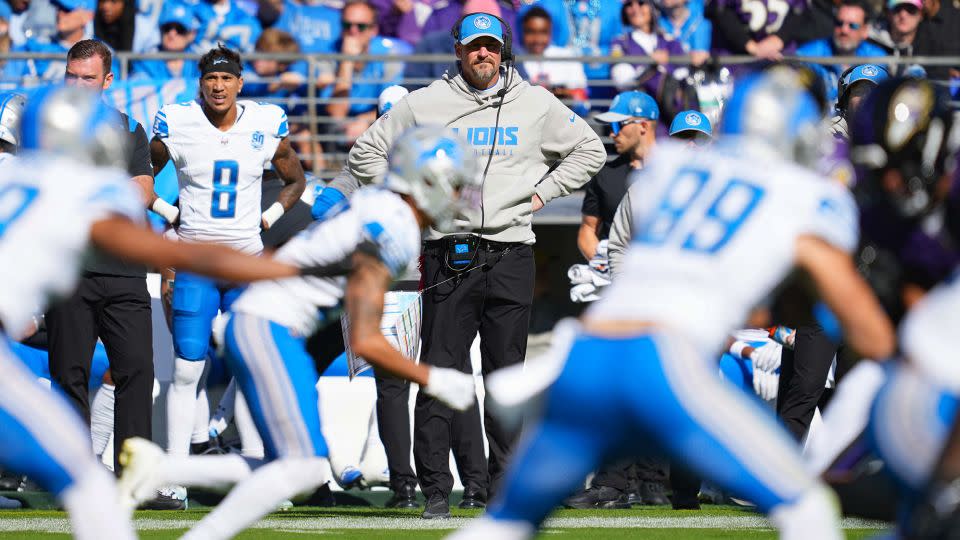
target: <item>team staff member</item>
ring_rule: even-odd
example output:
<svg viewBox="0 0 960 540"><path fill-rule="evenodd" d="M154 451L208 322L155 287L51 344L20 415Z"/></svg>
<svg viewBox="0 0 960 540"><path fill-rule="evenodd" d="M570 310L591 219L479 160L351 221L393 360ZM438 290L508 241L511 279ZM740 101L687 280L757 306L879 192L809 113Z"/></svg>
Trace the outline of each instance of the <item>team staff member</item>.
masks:
<svg viewBox="0 0 960 540"><path fill-rule="evenodd" d="M152 397L154 375L152 339L151 300L146 285L146 270L144 266L95 251L85 265L83 275L74 293L50 309L46 316L49 344L51 378L62 388L88 423L90 416L88 383L94 349L99 336L106 348L110 362L110 372L115 385L114 456L119 456L121 442L130 437L151 437ZM102 92L112 84L113 78L111 71L112 53L102 42L95 40L80 40L68 51L65 83ZM119 115L128 138L125 148L127 172L143 191L145 207L155 202L148 141L141 125L120 111ZM115 462L115 470L119 473L119 464Z"/></svg>
<svg viewBox="0 0 960 540"><path fill-rule="evenodd" d="M432 365L470 371L470 345L480 331L483 374L524 360L534 280L532 213L553 199L579 188L603 167L606 156L601 141L589 126L545 89L527 84L512 67L509 28L497 17L483 12L464 16L453 29L460 73L450 74L401 100L356 141L343 174L331 184L335 190L352 190L359 183L371 183L387 170L387 151L399 135L411 126L434 124L449 126L467 138L484 171L482 209L472 212L464 224L473 236L453 236L450 231L429 230L424 247L422 281L424 287L421 360ZM414 426L414 455L419 483L427 501L424 518L449 516L448 496L453 486L448 459L452 443L465 487L463 507L484 507L489 486L501 478L512 439L488 413L485 419L490 452L489 465L485 456L478 408L458 414L422 392L417 397ZM321 195L319 204L330 204L334 190L327 189Z"/></svg>

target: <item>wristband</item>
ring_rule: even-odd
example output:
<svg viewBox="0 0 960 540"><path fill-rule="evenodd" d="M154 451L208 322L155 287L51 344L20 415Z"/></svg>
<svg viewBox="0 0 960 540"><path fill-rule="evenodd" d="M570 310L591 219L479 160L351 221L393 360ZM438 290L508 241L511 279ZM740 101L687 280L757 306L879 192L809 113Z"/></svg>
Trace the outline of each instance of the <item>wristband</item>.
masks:
<svg viewBox="0 0 960 540"><path fill-rule="evenodd" d="M168 223L173 224L176 222L179 216L179 209L160 198L157 198L151 206L151 210L163 217Z"/></svg>
<svg viewBox="0 0 960 540"><path fill-rule="evenodd" d="M262 213L262 218L267 228L269 228L286 212L283 206L280 202L276 202Z"/></svg>
<svg viewBox="0 0 960 540"><path fill-rule="evenodd" d="M736 341L730 346L729 350L730 354L734 355L735 357L743 359L744 358L742 354L743 350L750 345L742 341Z"/></svg>

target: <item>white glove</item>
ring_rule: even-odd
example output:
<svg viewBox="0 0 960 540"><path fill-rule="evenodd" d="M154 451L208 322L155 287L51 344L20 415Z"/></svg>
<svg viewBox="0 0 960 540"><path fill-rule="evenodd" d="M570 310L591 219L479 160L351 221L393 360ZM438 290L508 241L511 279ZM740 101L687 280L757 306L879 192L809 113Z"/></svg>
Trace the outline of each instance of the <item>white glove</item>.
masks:
<svg viewBox="0 0 960 540"><path fill-rule="evenodd" d="M777 398L778 392L779 380L780 374L770 371L759 370L755 368L753 372L753 382L755 393L764 400L767 401Z"/></svg>
<svg viewBox="0 0 960 540"><path fill-rule="evenodd" d="M461 372L457 370L448 368L430 367L427 385L422 390L454 409L460 411L466 410L474 403L476 396L476 390L473 375Z"/></svg>
<svg viewBox="0 0 960 540"><path fill-rule="evenodd" d="M754 370L760 370L772 372L779 368L781 363L782 347L781 344L771 341L761 346L756 348L751 352L750 357L753 363Z"/></svg>

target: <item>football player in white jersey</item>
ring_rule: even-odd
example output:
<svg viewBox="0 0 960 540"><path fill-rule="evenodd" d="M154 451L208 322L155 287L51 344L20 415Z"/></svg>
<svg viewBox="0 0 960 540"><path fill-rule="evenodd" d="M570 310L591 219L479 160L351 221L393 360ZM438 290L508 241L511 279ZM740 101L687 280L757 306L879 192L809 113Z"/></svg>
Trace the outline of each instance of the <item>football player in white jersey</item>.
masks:
<svg viewBox="0 0 960 540"><path fill-rule="evenodd" d="M119 129L115 111L104 104L97 95L80 88L49 87L32 94L22 115L22 129L18 137L22 152L16 160L0 168L0 258L6 265L0 285L0 435L0 466L28 475L58 497L70 514L76 539L134 539L130 518L121 511L110 474L93 458L86 424L63 398L39 385L33 375L10 351L9 341L23 335L33 323L33 314L46 308L50 299L67 295L76 283L84 254L91 245L127 259L159 267L174 265L202 274L239 281L297 276L300 271L296 267L269 259L246 255L223 246L170 242L150 232L142 223L144 216L140 191L122 171L125 134Z"/></svg>
<svg viewBox="0 0 960 540"><path fill-rule="evenodd" d="M584 316L581 328L566 345L566 362L542 397L540 422L527 422L511 468L487 515L454 534L453 538L530 538L550 512L598 463L651 450L665 453L715 485L756 504L787 539L841 539L836 507L829 489L805 470L796 445L759 403L719 379L713 359L724 343L726 334L744 321L750 309L796 265L807 271L848 332L849 343L867 356L887 356L895 346L892 328L866 284L857 273L850 257L858 238L856 205L846 190L793 162L816 155L818 112L812 98L784 72L755 75L739 82L725 112L717 145L695 153L671 143L663 145L637 179L648 186L647 196L634 200L635 229L623 272ZM488 388L488 399L503 401L493 379ZM763 264L755 264L756 245L766 246Z"/></svg>
<svg viewBox="0 0 960 540"><path fill-rule="evenodd" d="M297 202L304 189L305 179L299 160L289 142L287 117L279 106L236 99L243 84L240 56L235 52L221 46L208 52L200 59L200 97L194 101L163 106L156 116L151 144L151 155L155 173L171 160L176 168L179 184L179 221L175 228L181 240L217 242L254 255L262 251L261 228L267 229ZM219 282L179 271L173 286L172 313L172 333L176 358L173 379L167 398L168 451L185 456L189 451L195 416L197 392L208 352L213 320L219 310L226 312L242 290L233 284ZM263 169L272 166L285 184L275 204L261 214L261 185Z"/></svg>
<svg viewBox="0 0 960 540"><path fill-rule="evenodd" d="M22 94L14 93L0 94L0 166L8 166L16 153L19 142L19 129L20 119L25 103L25 98Z"/></svg>
<svg viewBox="0 0 960 540"><path fill-rule="evenodd" d="M379 368L421 385L420 389L459 411L472 405L476 395L472 374L414 363L391 346L380 330L384 298L389 286L419 256L422 231L431 226L450 231L455 218L468 204L476 206L480 187L476 161L466 142L449 130L438 127L419 127L406 132L391 151L389 168L382 185L363 188L333 211L333 215L300 233L277 252L277 259L303 268L316 267L314 276L268 282L249 287L234 303L224 338L227 362L245 396L265 445L266 462L254 462L237 455L215 456L180 456L163 453L154 443L141 439L127 440L120 458L125 467L119 486L132 505L149 498L157 487L167 483L221 487L240 482L220 505L183 538L207 539L231 538L287 499L327 481L327 447L321 433L314 363L305 348L305 339L321 325L336 321L341 300L350 318L349 342L354 352Z"/></svg>

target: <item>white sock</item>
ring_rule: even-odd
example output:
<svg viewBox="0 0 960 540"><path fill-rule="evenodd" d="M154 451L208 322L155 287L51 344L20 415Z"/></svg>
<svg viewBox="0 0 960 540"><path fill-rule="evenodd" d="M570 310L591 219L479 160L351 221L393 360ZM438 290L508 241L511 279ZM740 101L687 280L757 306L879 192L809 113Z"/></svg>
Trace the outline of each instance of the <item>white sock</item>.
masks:
<svg viewBox="0 0 960 540"><path fill-rule="evenodd" d="M194 423L198 384L204 371L205 360L191 361L180 358L175 358L173 379L167 393L167 452L174 455L188 455L190 443Z"/></svg>
<svg viewBox="0 0 960 540"><path fill-rule="evenodd" d="M844 536L840 529L839 503L832 491L824 485L817 485L814 489L810 489L796 501L790 504L782 504L774 508L770 513L769 518L779 531L781 540L806 540L815 538L819 540L841 540Z"/></svg>
<svg viewBox="0 0 960 540"><path fill-rule="evenodd" d="M191 437L191 444L199 444L209 441L209 431L210 413L208 396L206 390L205 385L201 380L201 385L199 389L196 404L194 419L193 431Z"/></svg>
<svg viewBox="0 0 960 540"><path fill-rule="evenodd" d="M328 466L326 458L280 458L257 469L249 478L238 484L216 508L181 538L185 540L208 540L227 539L233 537L264 516L276 509L280 503L293 497L302 492L313 489L323 484L326 480Z"/></svg>
<svg viewBox="0 0 960 540"><path fill-rule="evenodd" d="M248 458L255 459L263 459L265 454L262 439L254 422L248 406L241 392L237 389L236 393L234 410L235 412L234 417L241 440L241 455Z"/></svg>
<svg viewBox="0 0 960 540"><path fill-rule="evenodd" d="M370 415L367 430L367 437L361 455L359 467L368 484L378 484L387 485L389 482L389 476L386 472L388 465L384 447L379 436L376 407L374 405Z"/></svg>
<svg viewBox="0 0 960 540"><path fill-rule="evenodd" d="M132 540L136 538L130 516L122 511L118 503L119 499L113 478L107 471L98 465L92 464L73 484L61 493L59 498L70 516L73 537L78 540Z"/></svg>
<svg viewBox="0 0 960 540"><path fill-rule="evenodd" d="M164 485L177 485L189 487L201 487L222 490L234 485L249 477L252 471L263 463L255 460L250 460L235 454L219 455L185 456L167 455L160 464L159 475Z"/></svg>
<svg viewBox="0 0 960 540"><path fill-rule="evenodd" d="M91 404L91 434L93 451L96 456L102 456L108 444L114 429L115 386L104 383L96 392Z"/></svg>
<svg viewBox="0 0 960 540"><path fill-rule="evenodd" d="M808 443L804 451L804 457L808 470L818 476L824 473L863 431L868 423L871 408L875 397L886 378L884 370L879 363L868 360L862 360L841 380L829 405L823 413L823 422L816 434Z"/></svg>

